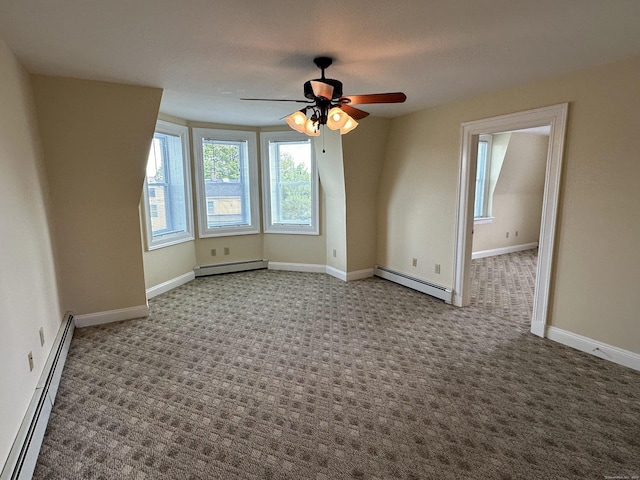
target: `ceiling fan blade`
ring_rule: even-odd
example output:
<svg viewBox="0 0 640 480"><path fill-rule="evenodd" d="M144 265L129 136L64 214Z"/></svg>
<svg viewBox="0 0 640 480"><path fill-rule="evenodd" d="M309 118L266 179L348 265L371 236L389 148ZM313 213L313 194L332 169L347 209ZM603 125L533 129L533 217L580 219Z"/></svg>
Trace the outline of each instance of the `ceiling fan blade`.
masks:
<svg viewBox="0 0 640 480"><path fill-rule="evenodd" d="M343 104L339 105L341 109L355 120L359 120L368 116L370 114L369 113L351 106L347 104Z"/></svg>
<svg viewBox="0 0 640 480"><path fill-rule="evenodd" d="M358 105L365 104L388 103L403 103L406 99L406 95L401 92L393 92L389 93L370 94L343 96L340 100L347 99L348 103Z"/></svg>
<svg viewBox="0 0 640 480"><path fill-rule="evenodd" d="M327 83L321 81L315 80L310 81L313 91L313 92L316 97L322 97L328 100L332 99L333 95L334 87Z"/></svg>
<svg viewBox="0 0 640 480"><path fill-rule="evenodd" d="M280 99L275 99L255 98L242 98L239 100L258 101L263 101L284 102L291 102L302 103L309 104L314 102L312 101L306 100L302 100Z"/></svg>

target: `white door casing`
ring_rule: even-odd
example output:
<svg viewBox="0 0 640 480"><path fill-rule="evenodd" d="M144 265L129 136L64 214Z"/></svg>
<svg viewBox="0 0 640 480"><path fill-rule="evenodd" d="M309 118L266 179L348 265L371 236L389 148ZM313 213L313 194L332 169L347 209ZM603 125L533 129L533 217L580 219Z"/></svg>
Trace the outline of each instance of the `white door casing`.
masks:
<svg viewBox="0 0 640 480"><path fill-rule="evenodd" d="M546 328L557 213L568 104L564 103L556 105L464 123L461 126L461 148L459 176L453 287L453 304L459 307L468 305L470 297L469 277L472 249L473 209L475 186L475 175L478 138L480 134L491 134L543 126L550 126L549 146L547 156L537 269L531 328L533 334L544 337Z"/></svg>

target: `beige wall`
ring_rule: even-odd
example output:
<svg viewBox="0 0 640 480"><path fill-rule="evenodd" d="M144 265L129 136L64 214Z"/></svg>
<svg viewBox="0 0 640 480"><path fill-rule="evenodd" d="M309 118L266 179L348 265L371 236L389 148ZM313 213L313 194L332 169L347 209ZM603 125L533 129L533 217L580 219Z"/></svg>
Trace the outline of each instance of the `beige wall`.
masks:
<svg viewBox="0 0 640 480"><path fill-rule="evenodd" d="M348 273L372 268L376 262L377 200L377 194L390 120L384 118L368 117L360 123L357 129L342 137L346 199L347 267Z"/></svg>
<svg viewBox="0 0 640 480"><path fill-rule="evenodd" d="M380 264L451 287L454 243L461 123L549 105L570 102L568 125L563 168L554 264L552 275L549 320L553 326L640 354L637 305L632 301L638 290L640 223L638 208L640 201L640 137L637 133L637 113L640 109L640 56L622 62L570 74L550 80L474 98L458 103L430 109L392 121L379 198L378 260ZM431 264L424 270L410 267L411 255L442 263L442 276L433 274Z"/></svg>
<svg viewBox="0 0 640 480"><path fill-rule="evenodd" d="M321 197L320 202L320 235L301 235L263 234L263 255L265 259L273 262L294 263L318 265L325 265L326 251L326 240L323 228L324 224L322 215L324 208L322 191L320 193Z"/></svg>
<svg viewBox="0 0 640 480"><path fill-rule="evenodd" d="M196 264L195 259L194 241L190 241L175 245L144 252L143 258L144 264L144 277L146 289L159 285L163 283L181 276L192 271Z"/></svg>
<svg viewBox="0 0 640 480"><path fill-rule="evenodd" d="M344 167L341 136L339 132L330 130L326 127L323 131L323 141L314 142L319 174L324 194L324 204L326 208L325 223L326 247L326 265L342 272L347 272L346 207Z"/></svg>
<svg viewBox="0 0 640 480"><path fill-rule="evenodd" d="M33 394L63 317L58 297L54 257L49 194L38 133L30 77L0 39L0 235L2 242L0 253L0 309L3 313L0 320L0 467L4 464ZM34 371L29 371L28 354L31 350L34 360ZM40 326L44 329L45 344L41 347L39 335Z"/></svg>
<svg viewBox="0 0 640 480"><path fill-rule="evenodd" d="M503 159L494 189L491 214L494 218L491 223L474 225L473 244L473 252L489 250L538 242L540 233L541 217L548 144L548 136L522 133L502 135L509 138L508 146L503 155ZM493 171L493 158L491 166Z"/></svg>
<svg viewBox="0 0 640 480"><path fill-rule="evenodd" d="M425 280L445 286L451 286L453 271L453 251L455 227L458 147L460 140L460 115L443 107L401 117L391 121L384 163L382 168L378 199L377 264ZM434 273L436 263L441 265L441 274ZM412 266L412 258L417 258L417 267Z"/></svg>
<svg viewBox="0 0 640 480"><path fill-rule="evenodd" d="M56 226L60 288L63 308L79 315L146 305L146 299L138 209L150 142L153 134L162 92L160 89L36 75L32 77L40 130L52 201L53 218Z"/></svg>

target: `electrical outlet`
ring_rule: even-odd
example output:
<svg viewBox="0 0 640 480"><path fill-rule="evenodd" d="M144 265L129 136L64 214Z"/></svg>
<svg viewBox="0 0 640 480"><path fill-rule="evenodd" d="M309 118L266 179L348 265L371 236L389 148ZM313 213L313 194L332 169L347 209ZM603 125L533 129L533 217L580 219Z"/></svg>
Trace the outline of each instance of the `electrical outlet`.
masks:
<svg viewBox="0 0 640 480"><path fill-rule="evenodd" d="M412 266L415 267L417 267L417 258L413 258L412 262Z"/></svg>
<svg viewBox="0 0 640 480"><path fill-rule="evenodd" d="M509 232L506 232L505 238L509 238Z"/></svg>
<svg viewBox="0 0 640 480"><path fill-rule="evenodd" d="M333 257L337 257L337 250L335 249L333 249Z"/></svg>
<svg viewBox="0 0 640 480"><path fill-rule="evenodd" d="M515 237L518 237L519 233L518 231L515 231Z"/></svg>
<svg viewBox="0 0 640 480"><path fill-rule="evenodd" d="M217 254L215 247L214 249L211 249L211 256L216 256Z"/></svg>
<svg viewBox="0 0 640 480"><path fill-rule="evenodd" d="M40 339L41 346L44 346L45 342L44 333L43 327L40 327L39 331Z"/></svg>
<svg viewBox="0 0 640 480"><path fill-rule="evenodd" d="M34 364L33 355L31 351L28 354L28 358L30 371L32 371L34 367Z"/></svg>
<svg viewBox="0 0 640 480"><path fill-rule="evenodd" d="M435 264L435 266L434 270L436 274L440 274L441 272L441 265L439 264Z"/></svg>
<svg viewBox="0 0 640 480"><path fill-rule="evenodd" d="M224 255L229 255L230 253L230 248L228 247L224 247Z"/></svg>

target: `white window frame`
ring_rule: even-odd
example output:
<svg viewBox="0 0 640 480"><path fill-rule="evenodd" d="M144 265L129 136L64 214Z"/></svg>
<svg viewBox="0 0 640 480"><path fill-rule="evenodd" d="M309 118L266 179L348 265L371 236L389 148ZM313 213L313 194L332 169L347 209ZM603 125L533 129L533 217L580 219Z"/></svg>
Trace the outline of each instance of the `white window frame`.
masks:
<svg viewBox="0 0 640 480"><path fill-rule="evenodd" d="M147 251L149 251L185 242L194 240L193 221L193 212L191 182L190 157L189 144L189 131L187 127L175 124L161 120L157 120L154 134L158 133L175 136L179 137L181 142L185 203L185 227L183 231L168 233L154 237L151 222L151 211L149 199L149 191L146 172L144 179L142 209L144 217L144 225L146 244Z"/></svg>
<svg viewBox="0 0 640 480"><path fill-rule="evenodd" d="M311 139L311 194L312 198L311 213L311 224L283 224L274 223L271 214L272 210L271 205L272 200L271 193L270 142L296 142L309 140L309 136L293 131L284 131L280 132L264 132L260 133L261 143L262 179L263 205L263 213L264 229L265 233L319 235L319 216L318 212L319 198L319 185L317 163L313 146L313 139Z"/></svg>
<svg viewBox="0 0 640 480"><path fill-rule="evenodd" d="M257 136L256 132L203 128L192 128L196 178L195 182L198 216L198 234L200 238L253 234L260 233L259 196L258 179ZM250 223L245 225L237 225L221 226L208 228L206 190L204 182L204 169L202 143L205 140L221 141L246 142L247 148L247 168L249 179L249 207Z"/></svg>

